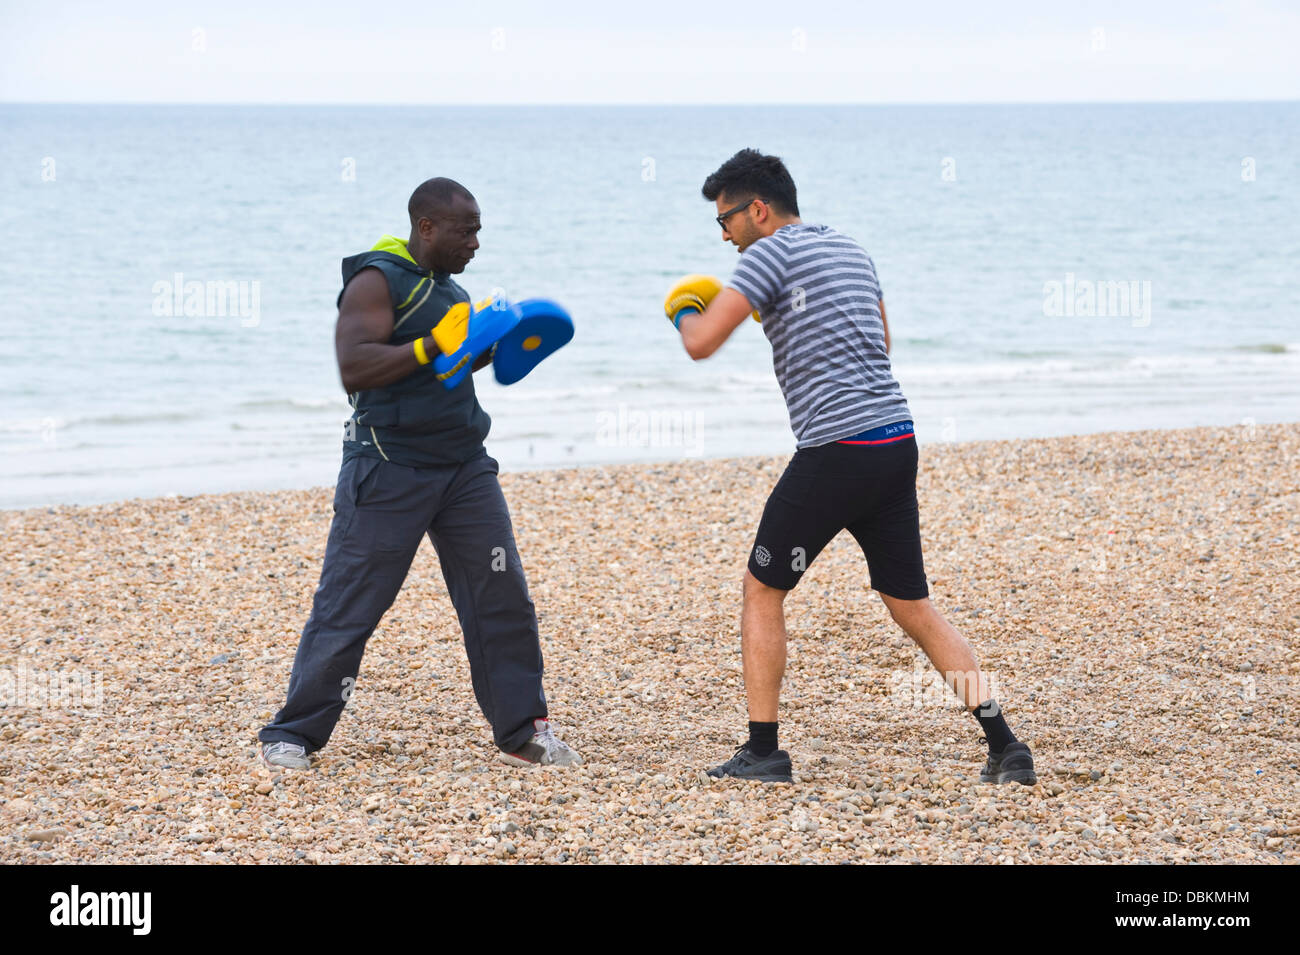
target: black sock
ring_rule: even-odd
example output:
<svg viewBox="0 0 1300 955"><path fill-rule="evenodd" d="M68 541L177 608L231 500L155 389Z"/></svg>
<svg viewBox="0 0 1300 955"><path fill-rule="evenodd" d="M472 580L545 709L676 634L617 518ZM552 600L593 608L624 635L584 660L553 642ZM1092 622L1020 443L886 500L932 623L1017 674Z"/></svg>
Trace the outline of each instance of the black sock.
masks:
<svg viewBox="0 0 1300 955"><path fill-rule="evenodd" d="M972 711L984 733L991 753L998 753L1005 749L1008 744L1016 742L1016 738L1007 725L1001 709L995 701L990 699Z"/></svg>
<svg viewBox="0 0 1300 955"><path fill-rule="evenodd" d="M746 747L756 755L762 757L768 756L778 748L778 722L759 722L749 721L749 739Z"/></svg>

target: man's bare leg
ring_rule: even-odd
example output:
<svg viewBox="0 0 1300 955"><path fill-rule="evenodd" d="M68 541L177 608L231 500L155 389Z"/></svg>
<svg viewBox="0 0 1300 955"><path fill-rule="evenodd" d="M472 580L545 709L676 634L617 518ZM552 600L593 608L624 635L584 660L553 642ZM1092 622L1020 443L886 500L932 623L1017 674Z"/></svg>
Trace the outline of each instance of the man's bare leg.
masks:
<svg viewBox="0 0 1300 955"><path fill-rule="evenodd" d="M979 670L973 650L965 637L942 616L929 599L903 600L881 594L882 599L896 622L921 649L980 724L986 735L990 751L989 761L980 777L981 782L1034 784L1037 780L1028 746L1015 739L990 691L985 675Z"/></svg>
<svg viewBox="0 0 1300 955"><path fill-rule="evenodd" d="M718 778L728 776L770 782L791 782L793 778L789 755L778 747L778 713L779 697L786 661L786 634L783 605L787 591L765 586L746 570L743 586L742 632L742 662L750 725L750 737L730 760L708 771L708 775Z"/></svg>
<svg viewBox="0 0 1300 955"><path fill-rule="evenodd" d="M746 570L743 583L742 646L743 672L750 720L756 722L777 722L779 695L785 667L787 634L785 626L783 603L788 591L769 587L761 583Z"/></svg>
<svg viewBox="0 0 1300 955"><path fill-rule="evenodd" d="M925 653L934 667L969 709L975 709L991 698L985 677L979 670L973 650L966 638L943 617L928 598L916 600L904 600L881 594L882 599L894 620Z"/></svg>

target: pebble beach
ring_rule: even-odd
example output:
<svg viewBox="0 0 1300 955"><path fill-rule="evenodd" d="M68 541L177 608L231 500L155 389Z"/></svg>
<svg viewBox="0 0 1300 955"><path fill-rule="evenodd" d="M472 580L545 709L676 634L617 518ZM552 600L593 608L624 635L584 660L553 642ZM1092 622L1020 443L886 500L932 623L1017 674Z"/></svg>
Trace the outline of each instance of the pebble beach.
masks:
<svg viewBox="0 0 1300 955"><path fill-rule="evenodd" d="M833 540L786 603L790 642L780 730L795 767L793 785L710 780L701 771L726 759L746 735L739 634L741 576L765 498L788 458L765 457L502 474L541 630L553 724L586 761L578 769L515 769L496 762L490 732L474 701L460 631L431 546L423 544L400 596L370 641L355 690L334 735L309 772L270 772L255 759L257 731L279 707L320 572L334 489L216 494L0 512L0 863L841 863L1296 863L1300 850L1300 424L1253 425L922 446L918 486L926 566L934 602L970 640L1016 735L1033 747L1039 782L1032 786L979 784L985 753L979 730L868 588L865 561L847 533Z"/></svg>

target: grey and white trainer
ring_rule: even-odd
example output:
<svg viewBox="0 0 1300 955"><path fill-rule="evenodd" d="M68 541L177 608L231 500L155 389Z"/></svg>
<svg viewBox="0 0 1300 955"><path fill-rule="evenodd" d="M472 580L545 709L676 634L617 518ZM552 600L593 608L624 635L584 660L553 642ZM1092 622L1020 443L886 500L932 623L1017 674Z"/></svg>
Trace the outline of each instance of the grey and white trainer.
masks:
<svg viewBox="0 0 1300 955"><path fill-rule="evenodd" d="M277 768L297 770L305 770L310 768L311 764L303 746L286 741L276 741L271 743L264 743L260 745L259 754L262 764L269 768Z"/></svg>
<svg viewBox="0 0 1300 955"><path fill-rule="evenodd" d="M549 721L544 719L535 719L534 724L535 732L530 741L513 753L500 752L498 759L510 765L521 766L552 765L562 767L582 765L583 760L579 754L555 736Z"/></svg>

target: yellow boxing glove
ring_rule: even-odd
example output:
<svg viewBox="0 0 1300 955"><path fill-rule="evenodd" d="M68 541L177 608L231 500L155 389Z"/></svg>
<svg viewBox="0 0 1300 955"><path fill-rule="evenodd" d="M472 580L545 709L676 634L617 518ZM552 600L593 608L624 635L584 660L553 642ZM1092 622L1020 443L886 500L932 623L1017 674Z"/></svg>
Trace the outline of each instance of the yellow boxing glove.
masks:
<svg viewBox="0 0 1300 955"><path fill-rule="evenodd" d="M676 328L680 328L680 320L682 316L691 312L703 313L709 303L723 287L721 282L714 276L695 274L684 277L676 283L668 293L664 305L666 315ZM755 311L751 314L755 321L760 321L759 312Z"/></svg>
<svg viewBox="0 0 1300 955"><path fill-rule="evenodd" d="M669 291L664 304L665 314L675 327L678 328L681 316L690 312L703 313L709 303L722 288L722 283L714 276L691 274L678 281Z"/></svg>
<svg viewBox="0 0 1300 955"><path fill-rule="evenodd" d="M471 307L468 303L457 303L448 309L444 316L432 330L431 334L441 352L449 356L455 354L467 338Z"/></svg>

